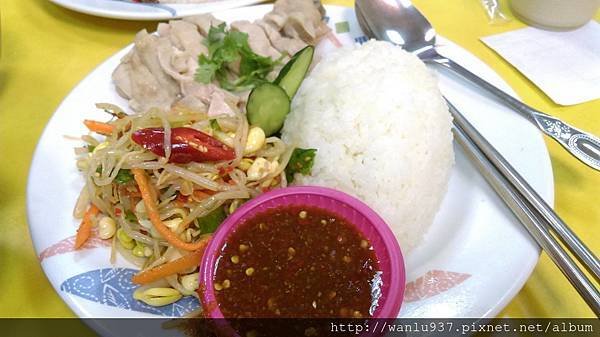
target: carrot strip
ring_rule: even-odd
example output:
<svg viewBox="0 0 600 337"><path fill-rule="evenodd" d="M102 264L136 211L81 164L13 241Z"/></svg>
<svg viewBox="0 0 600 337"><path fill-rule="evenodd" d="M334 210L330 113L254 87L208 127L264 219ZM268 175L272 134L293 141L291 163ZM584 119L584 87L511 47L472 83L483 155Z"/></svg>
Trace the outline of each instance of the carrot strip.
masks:
<svg viewBox="0 0 600 337"><path fill-rule="evenodd" d="M142 285L150 283L168 276L173 275L185 270L199 265L206 248L210 239L210 235L198 241L202 244L200 248L178 259L172 261L136 274L132 278L132 282L136 284Z"/></svg>
<svg viewBox="0 0 600 337"><path fill-rule="evenodd" d="M135 168L132 171L135 180L138 185L148 215L151 222L164 239L168 241L172 245L180 249L191 251L195 251L203 247L206 243L201 240L194 243L188 243L182 240L164 224L160 218L158 207L155 199L155 195L154 191L148 182L147 175L143 169Z"/></svg>
<svg viewBox="0 0 600 337"><path fill-rule="evenodd" d="M107 123L91 120L84 120L83 122L84 124L90 131L98 133L104 135L111 135L114 129L114 126Z"/></svg>
<svg viewBox="0 0 600 337"><path fill-rule="evenodd" d="M77 231L75 243L75 249L80 249L91 236L92 224L92 218L99 213L99 209L92 203L84 215L83 219Z"/></svg>

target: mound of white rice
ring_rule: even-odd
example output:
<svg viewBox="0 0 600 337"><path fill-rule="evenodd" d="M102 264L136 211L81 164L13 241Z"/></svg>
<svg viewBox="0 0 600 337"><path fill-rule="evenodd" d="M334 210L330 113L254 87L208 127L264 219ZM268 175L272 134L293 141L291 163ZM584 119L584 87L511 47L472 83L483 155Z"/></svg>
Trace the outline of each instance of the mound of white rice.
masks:
<svg viewBox="0 0 600 337"><path fill-rule="evenodd" d="M285 142L304 148L314 148L318 150L311 176L296 175L295 184L326 186L344 191L361 199L381 215L391 227L404 251L409 250L419 242L434 218L446 190L454 157L452 145L451 117L439 91L436 79L418 58L386 42L370 41L360 47L341 49L325 57L305 80L293 101L292 110L281 133Z"/></svg>

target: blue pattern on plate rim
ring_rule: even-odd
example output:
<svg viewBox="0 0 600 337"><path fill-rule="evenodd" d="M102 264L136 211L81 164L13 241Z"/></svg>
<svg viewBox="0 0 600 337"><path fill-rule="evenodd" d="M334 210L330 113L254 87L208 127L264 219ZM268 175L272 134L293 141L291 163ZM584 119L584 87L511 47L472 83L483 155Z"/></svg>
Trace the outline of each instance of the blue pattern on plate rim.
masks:
<svg viewBox="0 0 600 337"><path fill-rule="evenodd" d="M200 307L199 301L193 296L187 296L172 304L160 307L154 307L133 299L133 293L138 286L132 283L131 277L139 271L134 269L126 268L105 268L90 271L70 277L61 284L60 290L97 303L128 310L153 314L162 316L175 317L180 317L197 309Z"/></svg>
<svg viewBox="0 0 600 337"><path fill-rule="evenodd" d="M173 17L177 16L177 11L173 8L167 5L162 4L158 3L145 3L135 2L131 0L110 0L113 1L124 2L133 3L137 5L144 6L154 7L155 8L164 10L170 13Z"/></svg>

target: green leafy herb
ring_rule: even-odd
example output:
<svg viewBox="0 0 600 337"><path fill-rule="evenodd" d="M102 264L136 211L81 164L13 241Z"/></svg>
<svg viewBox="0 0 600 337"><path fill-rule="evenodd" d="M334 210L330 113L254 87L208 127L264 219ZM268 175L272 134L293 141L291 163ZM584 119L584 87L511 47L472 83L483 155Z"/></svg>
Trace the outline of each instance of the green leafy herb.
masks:
<svg viewBox="0 0 600 337"><path fill-rule="evenodd" d="M204 42L208 46L209 57L201 53L198 60L199 64L195 77L196 81L207 84L216 79L223 89L234 91L239 91L248 90L265 81L266 76L272 71L274 66L280 62L280 60L273 60L268 57L261 56L253 52L250 47L248 41L248 34L236 31L228 31L225 22L217 27L211 27L208 35ZM239 75L235 75L231 70L230 66L234 63L239 61Z"/></svg>
<svg viewBox="0 0 600 337"><path fill-rule="evenodd" d="M216 119L214 119L210 121L210 125L213 130L217 131L221 131L221 129Z"/></svg>
<svg viewBox="0 0 600 337"><path fill-rule="evenodd" d="M138 220L135 214L130 210L126 210L125 213L125 219L126 221L135 223L139 221Z"/></svg>
<svg viewBox="0 0 600 337"><path fill-rule="evenodd" d="M288 183L293 182L295 173L299 173L303 175L309 175L313 166L317 150L315 149L309 149L295 148L293 152L289 162L285 169L286 177Z"/></svg>
<svg viewBox="0 0 600 337"><path fill-rule="evenodd" d="M96 147L96 146L91 145L87 145L86 147L89 153L92 153Z"/></svg>
<svg viewBox="0 0 600 337"><path fill-rule="evenodd" d="M216 229L223 221L226 217L226 215L223 207L219 207L207 215L203 217L196 219L196 226L200 229L202 234L213 233Z"/></svg>
<svg viewBox="0 0 600 337"><path fill-rule="evenodd" d="M115 178L115 182L118 184L124 184L129 182L133 180L133 176L130 170L126 169L120 169L118 173Z"/></svg>

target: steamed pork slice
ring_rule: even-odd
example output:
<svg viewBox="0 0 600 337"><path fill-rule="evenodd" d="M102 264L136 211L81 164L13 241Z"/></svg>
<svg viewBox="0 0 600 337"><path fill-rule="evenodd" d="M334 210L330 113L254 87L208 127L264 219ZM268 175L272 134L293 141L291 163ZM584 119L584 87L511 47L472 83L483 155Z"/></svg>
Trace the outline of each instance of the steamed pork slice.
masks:
<svg viewBox="0 0 600 337"><path fill-rule="evenodd" d="M218 26L224 22L216 18L210 14L203 14L201 15L192 16L183 18L183 21L187 22L192 23L197 26L198 30L203 36L207 36L211 26Z"/></svg>
<svg viewBox="0 0 600 337"><path fill-rule="evenodd" d="M287 37L300 40L312 45L316 44L322 36L329 33L330 29L322 19L324 14L324 10L319 1L307 0L279 0L274 5L274 10L264 16L263 21Z"/></svg>
<svg viewBox="0 0 600 337"><path fill-rule="evenodd" d="M121 63L113 73L113 79L117 92L125 98L129 99L129 106L136 111L145 111L153 108L168 109L181 95L181 83L193 81L198 64L198 56L202 53L208 53L206 46L202 43L204 39L200 26L209 25L218 21L209 15L205 15L194 20L185 21L181 20L173 20L167 24L161 23L158 27L158 34L149 34L145 31L138 33L132 51L122 59Z"/></svg>
<svg viewBox="0 0 600 337"><path fill-rule="evenodd" d="M160 41L158 53L161 65L166 73L178 81L189 81L193 80L195 72L198 67L198 56L203 53L208 55L208 48L202 43L204 38L200 33L197 26L193 23L180 20L173 20L167 24L161 23L158 27L158 32L160 37Z"/></svg>
<svg viewBox="0 0 600 337"><path fill-rule="evenodd" d="M165 73L160 63L158 53L159 37L149 34L144 30L137 34L134 44L134 49L123 58L122 62L113 73L113 80L116 86L118 93L129 100L129 104L134 110L143 111L153 107L160 108L169 107L179 92L179 85L173 78Z"/></svg>
<svg viewBox="0 0 600 337"><path fill-rule="evenodd" d="M135 43L136 54L138 57L141 65L149 70L155 78L157 83L164 89L168 91L168 96L173 96L177 94L178 90L178 83L164 72L159 60L159 53L160 49L158 47L162 38L149 34L144 30L138 34Z"/></svg>
<svg viewBox="0 0 600 337"><path fill-rule="evenodd" d="M263 20L259 20L257 23L264 31L266 35L269 39L274 48L280 52L289 55L293 55L308 45L303 41L298 39L286 37L282 35L280 31L278 30L272 25Z"/></svg>
<svg viewBox="0 0 600 337"><path fill-rule="evenodd" d="M209 14L204 14L159 24L156 34L149 34L145 31L138 33L132 51L121 60L121 64L114 70L113 77L117 92L123 97L129 100L129 107L135 111L144 111L154 108L168 110L174 103L189 104L189 108L210 109L210 96L204 95L208 90L211 94L213 89L194 82L194 77L198 66L198 55L208 53L207 47L203 42L208 34L211 26L218 26L224 22ZM231 24L231 29L248 34L248 42L252 50L260 55L278 59L283 55L283 63L288 55L292 55L309 44L316 44L319 39L330 30L322 20L321 7L309 0L280 0L275 3L274 10L262 19L252 23L248 21L237 21ZM233 109L246 103L248 91L234 94L228 93L223 100ZM217 94L217 100L210 112L226 110L226 106L221 104L221 96ZM236 67L232 64L231 70L236 72Z"/></svg>
<svg viewBox="0 0 600 337"><path fill-rule="evenodd" d="M231 23L231 29L237 31L245 33L248 35L248 43L251 49L257 54L263 56L269 57L273 59L278 59L281 55L281 53L271 45L271 42L267 36L264 30L257 24L252 23L248 21L236 21Z"/></svg>
<svg viewBox="0 0 600 337"><path fill-rule="evenodd" d="M159 38L157 48L157 53L161 67L164 72L175 80L180 81L193 80L194 75L198 66L196 59L198 54L192 55L185 51L181 51L173 47L167 38Z"/></svg>
<svg viewBox="0 0 600 337"><path fill-rule="evenodd" d="M197 25L192 22L188 22L184 20L171 20L168 25L164 24L159 24L159 35L168 37L171 42L173 47L181 51L184 51L190 55L197 56L201 53L208 53L208 49L202 42L204 37L199 30ZM164 25L169 27L168 34L161 34L160 25Z"/></svg>
<svg viewBox="0 0 600 337"><path fill-rule="evenodd" d="M133 94L132 72L131 59L134 53L134 50L131 50L126 56L121 59L121 62L113 72L112 77L113 83L115 84L115 88L118 94L122 97L130 100Z"/></svg>
<svg viewBox="0 0 600 337"><path fill-rule="evenodd" d="M234 109L238 109L246 103L241 97L224 90L213 84L204 84L193 81L189 81L182 84L182 92L183 98L177 103L199 111L207 111L209 116L228 115L234 115Z"/></svg>

